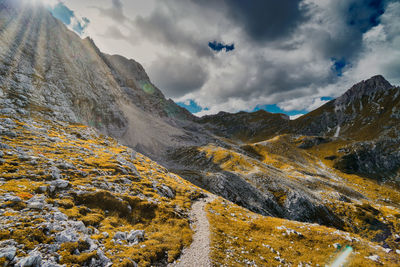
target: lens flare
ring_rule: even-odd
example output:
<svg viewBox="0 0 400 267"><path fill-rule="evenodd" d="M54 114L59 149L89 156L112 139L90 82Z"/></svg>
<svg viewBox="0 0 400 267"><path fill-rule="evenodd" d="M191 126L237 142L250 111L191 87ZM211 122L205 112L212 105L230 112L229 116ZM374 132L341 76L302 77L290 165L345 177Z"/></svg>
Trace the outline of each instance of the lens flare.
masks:
<svg viewBox="0 0 400 267"><path fill-rule="evenodd" d="M335 259L331 265L328 266L333 267L341 267L345 265L348 261L348 259L351 254L353 250L353 248L349 246L346 246Z"/></svg>

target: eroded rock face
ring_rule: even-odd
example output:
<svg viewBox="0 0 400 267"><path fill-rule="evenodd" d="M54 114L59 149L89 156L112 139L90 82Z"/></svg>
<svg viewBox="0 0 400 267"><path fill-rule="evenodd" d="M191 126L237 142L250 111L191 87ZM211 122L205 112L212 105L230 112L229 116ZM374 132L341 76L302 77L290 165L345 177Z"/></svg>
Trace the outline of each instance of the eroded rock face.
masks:
<svg viewBox="0 0 400 267"><path fill-rule="evenodd" d="M344 154L336 161L334 167L346 173L353 174L358 174L383 181L393 179L400 182L400 177L398 173L400 166L400 152L398 149L399 142L400 140L396 139L383 138L377 141L359 142L350 145L343 148Z"/></svg>

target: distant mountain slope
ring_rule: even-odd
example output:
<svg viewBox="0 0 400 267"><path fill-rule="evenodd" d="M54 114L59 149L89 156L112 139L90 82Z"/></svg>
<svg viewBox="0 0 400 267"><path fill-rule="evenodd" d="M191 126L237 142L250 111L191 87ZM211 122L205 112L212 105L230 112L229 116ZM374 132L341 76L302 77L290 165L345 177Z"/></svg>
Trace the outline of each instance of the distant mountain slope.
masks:
<svg viewBox="0 0 400 267"><path fill-rule="evenodd" d="M205 125L210 130L218 135L244 142L255 142L264 140L267 138L275 136L277 132L279 132L289 127L289 117L284 114L275 114L262 110L250 113L248 112L240 112L233 114L225 112L221 112L215 115L204 116L198 120L198 122Z"/></svg>
<svg viewBox="0 0 400 267"><path fill-rule="evenodd" d="M380 137L383 135L388 137L399 136L400 124L400 88L393 86L380 75L378 75L356 84L348 90L341 96L336 99L305 115L292 122L292 131L308 135L322 135L348 137L357 140L368 140Z"/></svg>
<svg viewBox="0 0 400 267"><path fill-rule="evenodd" d="M382 77L378 75L355 85L338 98L303 116L292 122L291 131L298 134L327 136L349 140L347 146L339 147L335 167L347 173L354 173L381 180L387 180L391 178L400 181L400 87L393 86Z"/></svg>
<svg viewBox="0 0 400 267"><path fill-rule="evenodd" d="M187 110L179 106L173 101L170 99L167 100L160 90L152 84L147 74L142 66L134 60L125 58L119 55L111 55L103 54L105 58L105 62L109 65L116 80L126 94L134 104L145 111L157 116L177 119L193 120L194 116Z"/></svg>
<svg viewBox="0 0 400 267"><path fill-rule="evenodd" d="M220 112L219 114L201 117L198 121L211 131L217 135L235 141L250 143L266 140L280 134L286 134L316 136L315 138L306 138L301 146L307 148L323 143L347 140L345 144L341 143L334 154L335 167L346 173L353 173L380 180L400 180L400 87L393 86L380 75L378 75L354 85L341 96L333 100L313 111L291 122L284 114L274 114L264 111L250 112L241 112L234 114Z"/></svg>

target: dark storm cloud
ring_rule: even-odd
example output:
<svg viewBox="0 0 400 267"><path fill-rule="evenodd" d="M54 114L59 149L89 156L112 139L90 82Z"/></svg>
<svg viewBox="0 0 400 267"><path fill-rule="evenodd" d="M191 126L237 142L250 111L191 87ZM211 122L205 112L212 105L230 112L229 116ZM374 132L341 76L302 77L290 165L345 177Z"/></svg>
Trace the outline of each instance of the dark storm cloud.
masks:
<svg viewBox="0 0 400 267"><path fill-rule="evenodd" d="M363 34L372 28L378 25L380 21L380 17L384 12L384 8L389 1L379 0L337 0L331 2L324 11L317 8L310 8L315 14L322 13L323 17L318 19L315 23L320 23L326 27L312 27L306 30L305 34L309 37L310 42L316 53L327 59L337 59L351 63L356 62L363 51ZM334 30L328 27L334 27Z"/></svg>
<svg viewBox="0 0 400 267"><path fill-rule="evenodd" d="M278 38L286 36L294 31L296 27L307 19L307 9L305 5L301 5L302 0L282 0L278 1L274 0L254 0L250 1L236 0L222 0L220 1L206 0L199 1L191 0L191 2L205 9L209 8L218 10L232 21L235 25L240 26L248 37L254 41L261 42L274 40Z"/></svg>
<svg viewBox="0 0 400 267"><path fill-rule="evenodd" d="M141 32L143 37L154 41L160 44L174 49L183 50L194 53L198 56L203 57L208 57L213 55L207 46L207 41L198 37L181 25L177 23L177 18L174 16L167 10L159 8L155 10L147 17L138 16L134 21L134 26Z"/></svg>
<svg viewBox="0 0 400 267"><path fill-rule="evenodd" d="M380 17L384 12L385 0L364 0L362 1L356 1L350 2L347 14L347 23L352 26L358 28L363 34L373 27L378 25L380 21Z"/></svg>
<svg viewBox="0 0 400 267"><path fill-rule="evenodd" d="M308 87L310 91L316 84L321 85L325 85L331 82L335 79L335 75L331 75L313 71L311 67L312 62L307 63L291 62L286 61L278 62L269 61L255 55L251 58L243 59L248 68L244 69L240 76L235 78L235 83L231 86L227 88L222 87L220 90L213 92L214 96L219 99L236 98L246 101L250 101L256 99L267 96L273 98L278 102L285 100L286 94L290 93L297 96L296 90ZM228 80L233 77L227 77Z"/></svg>
<svg viewBox="0 0 400 267"><path fill-rule="evenodd" d="M150 76L158 87L162 88L167 97L178 97L197 90L201 88L208 78L208 74L200 64L188 58L184 57L171 56L169 57L164 57L160 58L150 66L149 71Z"/></svg>
<svg viewBox="0 0 400 267"><path fill-rule="evenodd" d="M225 1L229 11L228 13L232 20L242 26L247 35L256 41L269 41L280 37L285 36L294 31L297 26L306 19L304 10L301 10L300 5L301 0L257 0L249 1L235 0Z"/></svg>

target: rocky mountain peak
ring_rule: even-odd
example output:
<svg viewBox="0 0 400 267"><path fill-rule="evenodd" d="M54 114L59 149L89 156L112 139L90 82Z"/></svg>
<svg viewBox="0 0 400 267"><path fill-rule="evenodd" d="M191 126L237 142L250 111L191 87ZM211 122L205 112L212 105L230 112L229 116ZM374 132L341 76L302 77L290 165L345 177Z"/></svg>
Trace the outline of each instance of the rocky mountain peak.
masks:
<svg viewBox="0 0 400 267"><path fill-rule="evenodd" d="M336 106L340 106L344 104L347 104L356 100L357 99L361 99L361 97L365 95L370 96L378 91L385 90L389 89L393 87L382 75L377 75L365 80L364 80L354 85L335 101Z"/></svg>
<svg viewBox="0 0 400 267"><path fill-rule="evenodd" d="M382 75L377 75L365 80L364 80L354 85L349 91L356 94L361 92L364 94L368 94L369 92L373 92L379 90L384 90L389 89L393 87Z"/></svg>

